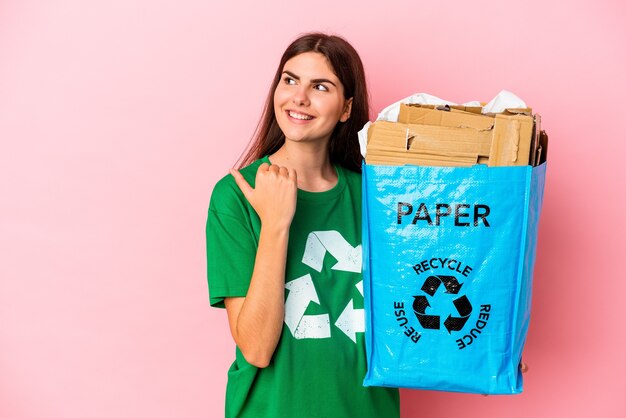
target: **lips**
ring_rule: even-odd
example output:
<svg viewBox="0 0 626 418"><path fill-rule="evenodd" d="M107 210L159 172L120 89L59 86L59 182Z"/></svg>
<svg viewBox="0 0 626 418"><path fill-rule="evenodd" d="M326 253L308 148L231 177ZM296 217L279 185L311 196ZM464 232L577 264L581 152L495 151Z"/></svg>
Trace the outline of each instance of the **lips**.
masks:
<svg viewBox="0 0 626 418"><path fill-rule="evenodd" d="M294 119L306 121L306 120L310 120L314 119L314 117L310 115L304 113L298 112L291 110L287 110L286 112L288 116Z"/></svg>

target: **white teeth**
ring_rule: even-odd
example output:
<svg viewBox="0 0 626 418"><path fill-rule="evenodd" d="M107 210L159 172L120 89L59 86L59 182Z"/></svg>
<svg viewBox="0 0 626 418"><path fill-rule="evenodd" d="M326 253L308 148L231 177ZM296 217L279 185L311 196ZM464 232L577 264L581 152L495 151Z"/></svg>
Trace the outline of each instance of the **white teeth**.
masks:
<svg viewBox="0 0 626 418"><path fill-rule="evenodd" d="M291 117L302 120L308 120L313 119L313 117L297 113L290 111L289 114Z"/></svg>

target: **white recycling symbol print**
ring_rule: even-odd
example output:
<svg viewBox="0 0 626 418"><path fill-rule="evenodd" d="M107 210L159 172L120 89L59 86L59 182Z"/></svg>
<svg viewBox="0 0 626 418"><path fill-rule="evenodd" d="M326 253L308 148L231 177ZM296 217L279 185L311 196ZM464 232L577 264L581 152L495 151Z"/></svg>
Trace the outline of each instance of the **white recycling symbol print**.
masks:
<svg viewBox="0 0 626 418"><path fill-rule="evenodd" d="M307 240L302 262L319 272L322 270L323 262L326 252L328 252L335 257L338 261L331 269L359 273L361 272L361 244L354 248L348 243L338 231L316 231L309 234Z"/></svg>
<svg viewBox="0 0 626 418"><path fill-rule="evenodd" d="M331 338L330 314L305 315L305 311L311 302L318 304L320 303L311 275L307 274L301 277L286 283L285 288L290 291L285 302L285 322L295 339L316 338ZM328 251L338 262L330 269L335 270L360 273L362 264L361 245L353 247L348 243L338 231L315 231L308 235L302 262L317 271L321 273L324 257ZM354 309L352 298L345 307L334 325L356 343L356 333L365 331L364 309ZM356 286L359 291L363 296L363 284L361 280Z"/></svg>

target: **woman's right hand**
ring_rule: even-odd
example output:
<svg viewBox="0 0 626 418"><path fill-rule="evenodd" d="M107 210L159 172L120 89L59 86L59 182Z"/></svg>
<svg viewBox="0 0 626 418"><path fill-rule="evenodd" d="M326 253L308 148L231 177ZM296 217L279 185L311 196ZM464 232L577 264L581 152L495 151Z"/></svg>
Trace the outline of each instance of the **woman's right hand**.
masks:
<svg viewBox="0 0 626 418"><path fill-rule="evenodd" d="M290 226L295 212L297 197L296 171L265 163L260 165L256 175L255 188L252 188L238 170L230 170L243 194L257 213L262 223L254 266L249 288L245 297L237 298L227 298L224 302L228 313L229 325L234 339L247 362L257 367L267 367L270 363L282 332L284 317L284 291L286 260Z"/></svg>
<svg viewBox="0 0 626 418"><path fill-rule="evenodd" d="M252 188L239 171L233 169L229 170L243 194L259 216L263 226L271 226L281 228L289 228L295 212L297 197L297 175L294 169L264 163L259 166L256 175L255 188Z"/></svg>

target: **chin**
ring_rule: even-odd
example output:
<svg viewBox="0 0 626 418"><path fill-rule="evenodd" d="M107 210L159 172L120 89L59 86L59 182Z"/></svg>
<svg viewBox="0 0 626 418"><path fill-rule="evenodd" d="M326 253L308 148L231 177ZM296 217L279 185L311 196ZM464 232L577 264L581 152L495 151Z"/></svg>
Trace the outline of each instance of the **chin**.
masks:
<svg viewBox="0 0 626 418"><path fill-rule="evenodd" d="M285 142L293 142L298 143L313 142L308 138L307 137L293 136L285 135Z"/></svg>
<svg viewBox="0 0 626 418"><path fill-rule="evenodd" d="M306 135L289 135L287 132L285 135L285 142L306 143L323 143L329 141L329 137L313 137Z"/></svg>

